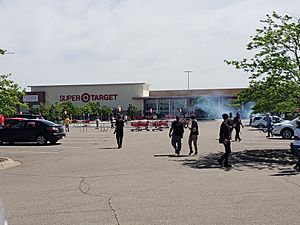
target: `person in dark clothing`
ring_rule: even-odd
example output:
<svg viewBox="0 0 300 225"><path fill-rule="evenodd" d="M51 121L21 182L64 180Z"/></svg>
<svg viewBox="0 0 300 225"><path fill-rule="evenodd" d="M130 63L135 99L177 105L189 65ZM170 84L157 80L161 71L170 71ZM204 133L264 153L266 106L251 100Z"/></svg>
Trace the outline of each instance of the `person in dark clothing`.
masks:
<svg viewBox="0 0 300 225"><path fill-rule="evenodd" d="M244 126L241 121L240 117L240 113L237 113L236 116L233 121L233 126L235 130L236 134L235 132L235 141L241 141L240 134L241 127L244 128Z"/></svg>
<svg viewBox="0 0 300 225"><path fill-rule="evenodd" d="M230 134L230 128L228 124L228 114L225 113L222 115L223 121L220 127L219 138L219 143L221 143L223 144L225 148L225 152L218 161L218 163L222 166L224 160L224 167L231 167L228 162L228 159L231 152Z"/></svg>
<svg viewBox="0 0 300 225"><path fill-rule="evenodd" d="M272 116L271 118L270 114L268 114L266 119L267 123L267 130L268 134L267 137L268 137L272 136L273 138L272 127Z"/></svg>
<svg viewBox="0 0 300 225"><path fill-rule="evenodd" d="M192 119L191 126L192 127L187 127L190 129L190 133L188 142L189 148L190 150L189 155L193 154L192 143L193 143L195 151L194 155L196 155L198 154L198 150L197 143L199 133L198 124L196 120L195 121L195 116L191 116L191 121Z"/></svg>
<svg viewBox="0 0 300 225"><path fill-rule="evenodd" d="M232 132L234 128L233 127L233 121L232 114L230 111L229 116L227 123L229 125L230 131L230 140L232 140Z"/></svg>
<svg viewBox="0 0 300 225"><path fill-rule="evenodd" d="M115 129L114 134L116 134L116 138L118 147L119 149L122 148L122 145L124 133L124 129L125 123L121 118L121 116L118 116L116 121L115 124Z"/></svg>
<svg viewBox="0 0 300 225"><path fill-rule="evenodd" d="M179 116L176 116L176 120L172 122L172 124L169 132L169 136L171 139L171 143L175 150L175 155L176 153L178 157L179 155L181 150L181 146L182 144L181 140L183 137L184 130L184 126L182 122L179 121Z"/></svg>

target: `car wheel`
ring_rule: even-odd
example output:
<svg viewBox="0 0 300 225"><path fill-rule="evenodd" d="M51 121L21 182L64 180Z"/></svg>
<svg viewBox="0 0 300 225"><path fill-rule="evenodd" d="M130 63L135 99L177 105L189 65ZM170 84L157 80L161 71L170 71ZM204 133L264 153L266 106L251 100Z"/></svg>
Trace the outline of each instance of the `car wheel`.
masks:
<svg viewBox="0 0 300 225"><path fill-rule="evenodd" d="M0 145L4 144L3 143L2 137L0 135Z"/></svg>
<svg viewBox="0 0 300 225"><path fill-rule="evenodd" d="M285 139L291 139L293 137L294 133L291 129L287 128L283 129L281 132L281 136Z"/></svg>
<svg viewBox="0 0 300 225"><path fill-rule="evenodd" d="M40 145L45 145L47 142L47 140L45 136L43 135L38 135L36 139L37 144Z"/></svg>

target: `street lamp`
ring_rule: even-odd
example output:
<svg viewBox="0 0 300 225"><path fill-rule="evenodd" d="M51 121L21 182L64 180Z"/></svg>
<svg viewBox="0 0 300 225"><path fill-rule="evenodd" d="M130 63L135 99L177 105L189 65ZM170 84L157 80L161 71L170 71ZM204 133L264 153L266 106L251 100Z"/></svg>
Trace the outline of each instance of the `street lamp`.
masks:
<svg viewBox="0 0 300 225"><path fill-rule="evenodd" d="M191 70L185 70L187 71L183 71L188 74L188 91L190 88L190 83L189 85L190 81L190 73L193 71Z"/></svg>

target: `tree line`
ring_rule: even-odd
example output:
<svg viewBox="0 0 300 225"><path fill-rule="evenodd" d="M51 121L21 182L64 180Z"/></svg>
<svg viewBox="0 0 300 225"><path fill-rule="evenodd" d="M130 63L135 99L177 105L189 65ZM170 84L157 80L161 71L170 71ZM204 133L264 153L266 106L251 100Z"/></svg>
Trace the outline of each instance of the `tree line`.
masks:
<svg viewBox="0 0 300 225"><path fill-rule="evenodd" d="M109 120L110 116L114 116L118 113L128 115L130 118L137 114L138 110L134 105L130 104L129 105L126 111L122 111L120 112L115 109L111 108L110 106L104 105L101 106L99 102L90 102L82 106L75 106L70 100L65 102L50 104L43 104L38 108L32 108L29 112L36 114L41 114L45 118L52 121L58 122L66 117L70 117L73 119L79 119L86 120L90 119L94 120L94 119L98 118L102 120Z"/></svg>

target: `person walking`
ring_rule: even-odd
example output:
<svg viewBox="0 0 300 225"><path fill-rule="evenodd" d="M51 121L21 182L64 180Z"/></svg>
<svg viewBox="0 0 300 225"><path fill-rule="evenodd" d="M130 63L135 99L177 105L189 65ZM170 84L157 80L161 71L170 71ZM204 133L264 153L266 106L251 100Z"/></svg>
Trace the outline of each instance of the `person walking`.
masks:
<svg viewBox="0 0 300 225"><path fill-rule="evenodd" d="M193 143L195 151L194 155L196 155L198 154L198 150L197 143L199 133L198 124L195 118L196 117L192 115L191 118L192 122L191 120L191 127L188 126L189 130L190 128L190 133L188 142L189 148L190 150L189 155L191 155L193 154L192 143Z"/></svg>
<svg viewBox="0 0 300 225"><path fill-rule="evenodd" d="M71 131L69 129L69 125L71 122L71 121L68 116L64 119L65 131L67 132Z"/></svg>
<svg viewBox="0 0 300 225"><path fill-rule="evenodd" d="M171 143L173 147L175 149L175 153L178 157L180 154L182 144L181 140L183 137L184 130L184 126L183 123L179 121L179 116L176 116L176 120L172 122L172 124L169 132L169 136L171 139Z"/></svg>
<svg viewBox="0 0 300 225"><path fill-rule="evenodd" d="M232 166L228 163L228 159L229 157L231 152L230 133L230 127L228 124L228 114L225 113L222 115L223 121L220 126L219 137L219 143L224 145L225 151L225 152L221 157L221 158L217 160L220 165L226 167L230 167ZM224 165L223 163L224 161Z"/></svg>
<svg viewBox="0 0 300 225"><path fill-rule="evenodd" d="M118 147L118 149L122 148L123 139L124 135L124 128L125 124L120 115L119 116L118 114L117 119L115 123L115 129L114 134L116 134L116 138Z"/></svg>
<svg viewBox="0 0 300 225"><path fill-rule="evenodd" d="M300 172L300 120L298 120L296 124L296 127L294 135L294 140L293 147L296 151L298 157L298 161L296 165L294 167L295 170L299 172Z"/></svg>
<svg viewBox="0 0 300 225"><path fill-rule="evenodd" d="M233 121L233 126L235 130L235 141L241 141L240 134L241 127L244 128L244 124L243 126L240 116L240 113L237 112L236 116Z"/></svg>
<svg viewBox="0 0 300 225"><path fill-rule="evenodd" d="M227 123L229 125L230 133L230 140L232 140L232 132L234 128L233 125L233 118L231 117L233 117L231 112L230 111L229 116Z"/></svg>
<svg viewBox="0 0 300 225"><path fill-rule="evenodd" d="M111 125L111 129L115 128L114 127L114 116L112 114L110 117Z"/></svg>
<svg viewBox="0 0 300 225"><path fill-rule="evenodd" d="M97 116L96 121L96 128L94 129L99 129L99 126L100 120Z"/></svg>
<svg viewBox="0 0 300 225"><path fill-rule="evenodd" d="M268 134L267 137L268 137L272 136L273 138L272 129L272 116L271 118L270 114L268 114L266 119L267 123L267 130Z"/></svg>

